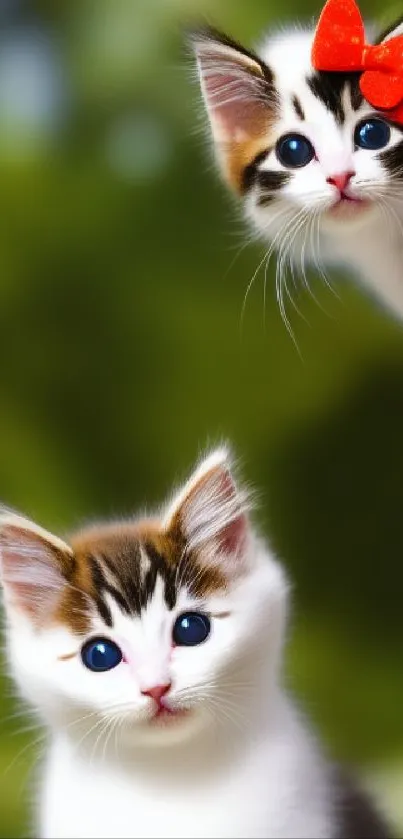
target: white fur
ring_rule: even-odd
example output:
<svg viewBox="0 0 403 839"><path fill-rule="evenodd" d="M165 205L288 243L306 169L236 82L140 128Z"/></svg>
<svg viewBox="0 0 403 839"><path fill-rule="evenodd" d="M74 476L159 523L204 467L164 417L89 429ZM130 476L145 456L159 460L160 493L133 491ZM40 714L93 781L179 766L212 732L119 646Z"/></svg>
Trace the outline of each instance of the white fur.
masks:
<svg viewBox="0 0 403 839"><path fill-rule="evenodd" d="M278 161L274 149L259 166L260 170L291 171L291 180L276 196L275 200L267 206L258 206L256 187L250 191L246 200L246 215L260 235L278 254L276 280L278 298L284 314L283 289L287 266L305 276L305 265L310 264L323 274L328 267L340 265L347 268L396 315L403 318L403 180L392 180L378 159L379 152L353 148L354 126L364 117L375 112L366 102L355 113L346 100L346 119L343 125L338 125L334 116L307 86L306 78L312 75L311 54L313 31L292 29L280 32L263 40L256 52L274 73L275 84L280 96L280 118L268 127L268 146L272 146L284 133L295 132L306 135L314 146L317 158L301 169L288 170ZM240 109L239 102L250 103L259 87L259 80L256 75L248 81L248 66L240 52L236 63L234 50L228 50L226 63L210 42L210 59L205 58L206 47L196 41L195 50L198 57L199 75L220 162L225 158L225 141L235 139L243 118L247 124L248 114ZM347 204L337 212L329 212L339 197L338 190L325 179L346 171L356 172L348 187L351 197L370 199L371 205L366 209ZM292 106L292 95L297 95L305 112L305 121L299 120ZM403 139L403 133L393 127L389 148ZM215 74L214 96L207 90L206 83ZM236 99L239 104L236 112L227 106ZM390 34L401 34L402 26ZM220 85L220 62L222 66L222 85ZM234 92L235 99L225 99Z"/></svg>
<svg viewBox="0 0 403 839"><path fill-rule="evenodd" d="M34 630L28 621L9 622L8 653L11 670L23 694L37 709L50 729L51 741L44 768L37 833L43 839L121 837L278 837L323 839L337 834L328 766L307 726L281 688L281 666L288 588L283 570L262 541L251 532L242 544L247 556L242 577L236 575L225 591L198 602L183 588L173 613L167 609L160 584L140 619L122 613L113 599L109 601L115 624L111 630L94 614L91 636L99 634L113 638L123 650L125 660L110 672L94 673L85 668L79 655L83 641L61 625ZM198 608L210 614L213 628L210 637L198 647L172 647L171 633L176 614ZM139 691L171 681L170 706L190 710L189 717L152 725L153 701ZM226 479L230 473L223 453L217 453L203 464L170 507L171 516L203 475L218 467ZM214 504L206 507L207 518L214 510Z"/></svg>
<svg viewBox="0 0 403 839"><path fill-rule="evenodd" d="M289 219L292 212L306 207L319 213L316 232L312 221L312 235L305 235L309 225L304 226L291 245L292 262L297 265L302 257L314 265L341 265L354 270L360 280L399 316L403 316L403 183L400 196L390 189L389 177L377 159L379 153L361 149L354 149L352 138L355 124L364 117L375 112L366 102L357 112L351 111L343 126L337 125L335 118L311 92L304 80L312 71L310 56L313 32L285 32L262 45L261 53L263 58L274 70L284 103L278 131L280 135L292 131L306 134L313 144L319 159L296 171L289 185L285 188L282 199L270 207L258 208L250 202L248 212L260 231L270 230L270 241ZM356 171L351 183L351 195L359 197L370 197L375 200L370 210L356 214L347 212L331 218L326 213L335 200L336 188L326 183L326 178L344 171ZM297 119L290 102L292 92L299 96L307 121L303 123ZM393 127L389 148L403 139L403 134ZM263 168L282 168L274 156L265 161ZM277 225L273 217L285 206L291 212L280 217ZM295 227L291 224L287 231L291 237Z"/></svg>

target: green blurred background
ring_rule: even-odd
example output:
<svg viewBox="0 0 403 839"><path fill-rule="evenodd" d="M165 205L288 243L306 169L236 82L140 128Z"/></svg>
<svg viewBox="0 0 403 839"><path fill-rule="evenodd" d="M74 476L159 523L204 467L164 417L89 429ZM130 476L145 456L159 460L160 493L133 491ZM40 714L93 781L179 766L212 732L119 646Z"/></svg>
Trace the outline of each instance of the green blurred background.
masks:
<svg viewBox="0 0 403 839"><path fill-rule="evenodd" d="M236 209L219 182L201 137L198 93L184 67L180 32L184 20L206 18L250 45L270 23L285 19L279 0L76 0L0 1L0 498L61 533L87 517L127 512L160 501L206 445L229 437L241 459L244 475L261 490L259 518L294 578L294 615L288 661L288 679L337 756L353 763L403 830L402 598L403 576L403 330L342 278L334 276L335 295L312 276L313 296L295 289L301 315L288 306L299 353L284 326L275 302L273 272L269 272L265 314L262 270L248 295L242 329L241 312L246 288L263 255L260 245L244 247L245 231ZM0 682L0 837L28 835L27 809L37 751L21 717L8 681ZM320 10L309 0L287 0L286 17L304 20ZM401 8L384 9L379 0L363 10L389 21Z"/></svg>

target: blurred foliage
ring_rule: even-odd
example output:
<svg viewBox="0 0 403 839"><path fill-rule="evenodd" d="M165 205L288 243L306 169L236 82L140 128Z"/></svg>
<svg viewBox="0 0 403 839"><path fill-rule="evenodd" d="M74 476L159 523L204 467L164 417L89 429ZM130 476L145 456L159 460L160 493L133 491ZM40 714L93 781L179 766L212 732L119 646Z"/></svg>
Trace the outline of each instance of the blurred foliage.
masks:
<svg viewBox="0 0 403 839"><path fill-rule="evenodd" d="M245 476L261 490L258 517L289 569L296 588L288 676L336 754L368 769L403 767L403 677L400 663L403 635L401 607L403 536L401 508L403 500L403 331L341 277L333 276L334 295L312 276L312 295L293 289L302 318L290 303L288 308L298 352L276 307L272 269L267 274L266 312L263 303L264 270L258 271L241 316L246 289L264 253L257 244L242 248L246 234L236 209L219 182L199 135L198 97L183 61L180 27L186 20L205 17L250 43L280 17L280 4L237 0L58 0L0 0L0 352L0 498L60 533L89 517L133 511L160 501L175 481L184 477L202 447L226 437L240 456ZM1 682L0 837L26 835L29 771L37 750L20 730L21 718L11 719L16 705ZM289 0L285 17L309 18L320 10L306 0ZM386 20L398 9L383 9L379 0L364 9ZM399 796L388 796L398 816Z"/></svg>

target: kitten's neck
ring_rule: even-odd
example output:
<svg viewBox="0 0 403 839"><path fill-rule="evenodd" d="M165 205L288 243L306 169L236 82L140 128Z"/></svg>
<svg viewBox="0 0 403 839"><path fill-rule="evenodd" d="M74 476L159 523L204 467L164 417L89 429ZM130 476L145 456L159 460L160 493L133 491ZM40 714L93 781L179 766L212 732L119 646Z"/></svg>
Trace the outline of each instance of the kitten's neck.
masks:
<svg viewBox="0 0 403 839"><path fill-rule="evenodd" d="M386 217L375 217L372 225L362 231L357 231L353 229L346 231L346 235L337 244L331 259L348 269L355 271L358 278L374 296L398 318L403 320L403 239L402 230L395 225Z"/></svg>

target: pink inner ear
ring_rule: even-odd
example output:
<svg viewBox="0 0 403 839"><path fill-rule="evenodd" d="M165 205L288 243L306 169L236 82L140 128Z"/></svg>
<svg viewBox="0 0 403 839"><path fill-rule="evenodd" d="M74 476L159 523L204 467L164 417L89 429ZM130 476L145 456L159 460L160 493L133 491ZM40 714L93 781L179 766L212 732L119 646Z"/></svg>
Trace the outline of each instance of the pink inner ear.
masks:
<svg viewBox="0 0 403 839"><path fill-rule="evenodd" d="M247 519L245 513L241 512L225 525L219 535L220 546L225 553L236 553L242 550L245 541L247 529ZM231 501L236 500L237 494L237 490L229 472L224 472L220 475L218 492L221 498L226 502L231 503Z"/></svg>
<svg viewBox="0 0 403 839"><path fill-rule="evenodd" d="M64 579L61 569L63 559L59 550L34 533L14 525L8 524L3 527L0 535L1 565L3 583L10 604L32 617L38 617L47 614L57 600L63 588Z"/></svg>
<svg viewBox="0 0 403 839"><path fill-rule="evenodd" d="M38 617L42 614L44 617L49 616L49 612L53 604L57 601L63 585L61 578L56 576L52 580L45 574L41 582L31 581L14 581L8 584L11 595L11 602L19 609L25 612L32 617Z"/></svg>
<svg viewBox="0 0 403 839"><path fill-rule="evenodd" d="M220 545L225 554L235 554L241 551L245 541L246 531L246 516L242 513L239 517L226 526L220 537Z"/></svg>
<svg viewBox="0 0 403 839"><path fill-rule="evenodd" d="M250 136L262 129L267 120L269 103L264 101L263 79L251 69L235 61L231 63L226 57L213 54L201 56L200 63L206 101L212 121L218 124L221 129L226 140L236 139L239 134Z"/></svg>

